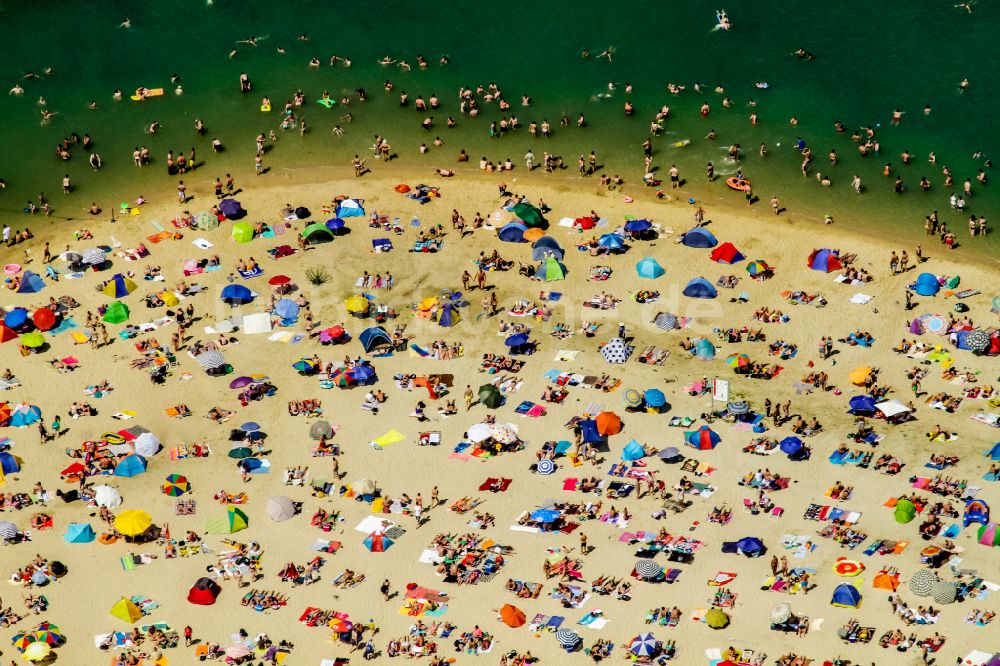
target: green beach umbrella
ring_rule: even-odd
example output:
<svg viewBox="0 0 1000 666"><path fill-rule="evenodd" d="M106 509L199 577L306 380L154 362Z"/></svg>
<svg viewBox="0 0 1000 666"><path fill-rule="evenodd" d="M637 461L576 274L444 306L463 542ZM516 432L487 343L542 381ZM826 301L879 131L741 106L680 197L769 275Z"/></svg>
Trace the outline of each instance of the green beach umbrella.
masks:
<svg viewBox="0 0 1000 666"><path fill-rule="evenodd" d="M22 345L29 348L38 348L45 344L45 340L41 333L36 331L28 333L22 335L20 339Z"/></svg>
<svg viewBox="0 0 1000 666"><path fill-rule="evenodd" d="M243 244L249 242L253 239L253 227L248 222L243 221L234 223L231 233L233 239L239 244Z"/></svg>
<svg viewBox="0 0 1000 666"><path fill-rule="evenodd" d="M540 226L544 221L541 211L536 207L526 203L520 203L513 207L512 211L527 227Z"/></svg>

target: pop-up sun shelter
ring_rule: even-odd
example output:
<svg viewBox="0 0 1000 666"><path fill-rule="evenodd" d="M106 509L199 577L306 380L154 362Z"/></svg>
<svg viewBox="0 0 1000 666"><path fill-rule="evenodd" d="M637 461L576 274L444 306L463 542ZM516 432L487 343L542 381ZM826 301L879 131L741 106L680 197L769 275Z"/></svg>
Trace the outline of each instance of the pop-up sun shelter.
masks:
<svg viewBox="0 0 1000 666"><path fill-rule="evenodd" d="M384 328L380 326L374 326L366 329L360 333L358 339L367 354L376 351L385 351L392 348L392 340L390 336Z"/></svg>
<svg viewBox="0 0 1000 666"><path fill-rule="evenodd" d="M216 582L209 578L203 577L198 580L192 587L189 592L187 598L190 603L197 605L213 605L221 592L221 588Z"/></svg>
<svg viewBox="0 0 1000 666"><path fill-rule="evenodd" d="M847 583L841 583L834 591L831 600L831 604L838 607L857 608L861 605L862 596L856 587Z"/></svg>

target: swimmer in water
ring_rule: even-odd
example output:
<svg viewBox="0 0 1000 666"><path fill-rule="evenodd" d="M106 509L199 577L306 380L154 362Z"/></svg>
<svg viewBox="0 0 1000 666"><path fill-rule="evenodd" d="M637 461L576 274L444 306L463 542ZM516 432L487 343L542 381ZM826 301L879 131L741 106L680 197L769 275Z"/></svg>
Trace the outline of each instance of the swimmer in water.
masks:
<svg viewBox="0 0 1000 666"><path fill-rule="evenodd" d="M277 53L281 55L285 55L286 51L285 51L284 47L279 45L277 48Z"/></svg>
<svg viewBox="0 0 1000 666"><path fill-rule="evenodd" d="M117 101L121 101L123 97L123 93L120 89L116 89L114 93L113 94L113 100Z"/></svg>
<svg viewBox="0 0 1000 666"><path fill-rule="evenodd" d="M960 92L964 92L969 86L969 79L965 78L960 82L959 87Z"/></svg>
<svg viewBox="0 0 1000 666"><path fill-rule="evenodd" d="M301 34L298 38L299 41L305 43L309 42L310 37L306 34Z"/></svg>
<svg viewBox="0 0 1000 666"><path fill-rule="evenodd" d="M38 99L37 104L38 106L43 107L47 105L47 104L46 100L42 97L40 96Z"/></svg>
<svg viewBox="0 0 1000 666"><path fill-rule="evenodd" d="M237 54L237 49L234 49L229 53L228 57L231 59L235 58Z"/></svg>
<svg viewBox="0 0 1000 666"><path fill-rule="evenodd" d="M20 85L16 85L9 91L9 95L14 95L19 96L24 94L24 89Z"/></svg>
<svg viewBox="0 0 1000 666"><path fill-rule="evenodd" d="M129 18L125 18L120 24L119 27L125 28L127 29L133 27Z"/></svg>
<svg viewBox="0 0 1000 666"><path fill-rule="evenodd" d="M968 13L972 14L972 2L965 2L954 5L955 8L961 8L966 9Z"/></svg>
<svg viewBox="0 0 1000 666"><path fill-rule="evenodd" d="M377 63L383 66L388 66L396 63L396 61L392 59L388 54L381 59Z"/></svg>
<svg viewBox="0 0 1000 666"><path fill-rule="evenodd" d="M56 114L56 112L52 112L44 108L40 110L41 118L41 124L48 124L52 116Z"/></svg>
<svg viewBox="0 0 1000 666"><path fill-rule="evenodd" d="M181 95L183 94L183 90L182 86L178 85L175 89L175 91L174 91L176 95Z"/></svg>
<svg viewBox="0 0 1000 666"><path fill-rule="evenodd" d="M32 79L36 79L39 78L37 74L32 71L28 71L22 78L22 80Z"/></svg>
<svg viewBox="0 0 1000 666"><path fill-rule="evenodd" d="M597 56L599 58L603 58L601 57L607 58L610 63L614 52L614 47L609 47Z"/></svg>
<svg viewBox="0 0 1000 666"><path fill-rule="evenodd" d="M718 10L716 14L717 16L717 29L729 30L731 27L731 25L725 10Z"/></svg>
<svg viewBox="0 0 1000 666"><path fill-rule="evenodd" d="M316 68L320 67L320 62L318 58L314 57L310 59L309 63L309 67L312 68Z"/></svg>
<svg viewBox="0 0 1000 666"><path fill-rule="evenodd" d="M582 59L583 58L587 58L591 55L589 49L584 48L586 49L582 49L580 54Z"/></svg>
<svg viewBox="0 0 1000 666"><path fill-rule="evenodd" d="M236 42L237 44L244 43L255 47L258 46L258 38L255 36L250 36L245 40L241 40Z"/></svg>

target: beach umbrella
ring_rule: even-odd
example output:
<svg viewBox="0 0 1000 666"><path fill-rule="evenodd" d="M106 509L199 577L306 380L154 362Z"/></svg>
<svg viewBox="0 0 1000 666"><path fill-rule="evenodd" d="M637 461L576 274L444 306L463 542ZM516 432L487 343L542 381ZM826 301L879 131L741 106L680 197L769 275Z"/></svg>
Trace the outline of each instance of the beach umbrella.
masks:
<svg viewBox="0 0 1000 666"><path fill-rule="evenodd" d="M362 543L369 552L383 552L393 545L394 541L382 532L374 531L368 535Z"/></svg>
<svg viewBox="0 0 1000 666"><path fill-rule="evenodd" d="M254 234L253 226L251 226L247 221L235 222L231 229L231 236L237 244L244 244L253 240Z"/></svg>
<svg viewBox="0 0 1000 666"><path fill-rule="evenodd" d="M221 592L221 588L216 582L211 579L206 577L202 577L190 588L187 599L190 603L198 605L213 605Z"/></svg>
<svg viewBox="0 0 1000 666"><path fill-rule="evenodd" d="M750 359L748 355L744 353L734 353L726 357L726 362L729 366L737 368L745 367L750 364Z"/></svg>
<svg viewBox="0 0 1000 666"><path fill-rule="evenodd" d="M133 447L136 453L145 457L151 457L160 451L161 447L161 442L152 432L143 432L133 441Z"/></svg>
<svg viewBox="0 0 1000 666"><path fill-rule="evenodd" d="M545 257L540 263L540 265L535 269L534 278L547 282L552 281L557 281L565 279L566 271L565 267L557 260L555 256L551 255Z"/></svg>
<svg viewBox="0 0 1000 666"><path fill-rule="evenodd" d="M603 234L598 240L598 246L613 251L617 251L625 248L625 239L617 233Z"/></svg>
<svg viewBox="0 0 1000 666"><path fill-rule="evenodd" d="M230 198L223 199L219 205L219 211L228 218L233 218L239 215L242 211L241 203L237 200Z"/></svg>
<svg viewBox="0 0 1000 666"><path fill-rule="evenodd" d="M7 540L11 540L17 537L21 533L14 524L8 521L0 521L0 539Z"/></svg>
<svg viewBox="0 0 1000 666"><path fill-rule="evenodd" d="M530 227L542 225L545 221L539 208L525 202L522 202L515 205L511 210L515 216L522 221L525 225Z"/></svg>
<svg viewBox="0 0 1000 666"><path fill-rule="evenodd" d="M333 630L333 632L339 635L350 631L353 627L353 623L347 620L335 617L328 622L328 627Z"/></svg>
<svg viewBox="0 0 1000 666"><path fill-rule="evenodd" d="M273 310L273 313L284 320L291 320L297 318L301 307L291 299L283 298L276 303Z"/></svg>
<svg viewBox="0 0 1000 666"><path fill-rule="evenodd" d="M715 247L718 243L717 239L711 232L704 228L696 227L687 231L682 237L681 241L683 245L693 248L710 248Z"/></svg>
<svg viewBox="0 0 1000 666"><path fill-rule="evenodd" d="M499 610L500 617L503 623L512 628L517 628L524 625L526 621L526 618L524 612L518 608L510 604L506 604Z"/></svg>
<svg viewBox="0 0 1000 666"><path fill-rule="evenodd" d="M43 307L36 310L32 316L32 320L36 328L41 331L49 331L55 326L57 317L55 313L48 307ZM987 335L987 347L989 343L989 339Z"/></svg>
<svg viewBox="0 0 1000 666"><path fill-rule="evenodd" d="M943 581L939 581L932 589L931 595L935 601L941 604L950 604L955 602L957 597L957 588L955 582Z"/></svg>
<svg viewBox="0 0 1000 666"><path fill-rule="evenodd" d="M506 346L511 347L519 347L527 343L530 339L528 335L524 333L521 333L509 336L505 341Z"/></svg>
<svg viewBox="0 0 1000 666"><path fill-rule="evenodd" d="M147 512L137 509L132 509L121 512L114 520L114 526L117 531L126 536L135 536L143 533L151 527L152 523L152 518Z"/></svg>
<svg viewBox="0 0 1000 666"><path fill-rule="evenodd" d="M479 423L469 427L466 433L466 436L469 441L473 443L477 443L487 440L491 435L491 429L489 424Z"/></svg>
<svg viewBox="0 0 1000 666"><path fill-rule="evenodd" d="M506 424L495 424L491 426L491 438L496 442L502 444L511 444L519 440L517 429L513 424L508 423Z"/></svg>
<svg viewBox="0 0 1000 666"><path fill-rule="evenodd" d="M649 559L640 559L635 564L634 568L637 575L644 579L653 579L659 576L663 570L661 566L654 561Z"/></svg>
<svg viewBox="0 0 1000 666"><path fill-rule="evenodd" d="M856 386L864 386L868 378L872 372L872 368L867 366L862 366L855 369L850 372L848 378L851 383Z"/></svg>
<svg viewBox="0 0 1000 666"><path fill-rule="evenodd" d="M730 619L726 613L717 608L712 608L705 614L705 623L711 628L717 630L723 629L729 625Z"/></svg>
<svg viewBox="0 0 1000 666"><path fill-rule="evenodd" d="M238 644L233 644L224 649L225 654L228 659L242 659L253 654L251 650L246 645Z"/></svg>
<svg viewBox="0 0 1000 666"><path fill-rule="evenodd" d="M561 646L568 647L576 646L580 640L579 636L575 631L568 629L560 629L555 632L556 639Z"/></svg>
<svg viewBox="0 0 1000 666"><path fill-rule="evenodd" d="M106 261L106 254L102 249L97 248L85 250L82 254L81 263L87 265L96 266L102 264Z"/></svg>
<svg viewBox="0 0 1000 666"><path fill-rule="evenodd" d="M747 265L746 268L747 272L753 277L764 274L770 270L770 268L767 263L761 260L755 260Z"/></svg>
<svg viewBox="0 0 1000 666"><path fill-rule="evenodd" d="M13 309L5 315L4 324L8 327L15 330L25 325L29 317L28 309L18 307Z"/></svg>
<svg viewBox="0 0 1000 666"><path fill-rule="evenodd" d="M659 313L654 320L654 324L659 328L663 330L672 330L678 328L678 320L676 316L670 313Z"/></svg>
<svg viewBox="0 0 1000 666"><path fill-rule="evenodd" d="M543 458L539 460L536 466L536 470L539 474L544 475L548 475L552 474L555 470L555 464L551 459L547 458Z"/></svg>
<svg viewBox="0 0 1000 666"><path fill-rule="evenodd" d="M309 433L311 439L318 441L324 437L328 438L334 436L334 430L328 421L316 421L311 425Z"/></svg>
<svg viewBox="0 0 1000 666"><path fill-rule="evenodd" d="M343 327L339 325L336 325L329 328L322 330L319 337L321 343L329 342L341 339L347 334Z"/></svg>
<svg viewBox="0 0 1000 666"><path fill-rule="evenodd" d="M693 279L687 284L682 293L686 296L692 298L713 299L717 297L718 293L715 287L709 281L702 277L698 277Z"/></svg>
<svg viewBox="0 0 1000 666"><path fill-rule="evenodd" d="M221 300L226 303L232 305L239 305L251 302L255 297L254 293L248 288L242 285L236 284L225 286L221 293Z"/></svg>
<svg viewBox="0 0 1000 666"><path fill-rule="evenodd" d="M120 301L115 301L108 306L102 319L107 323L118 324L124 322L129 318L130 312L129 308L123 303Z"/></svg>
<svg viewBox="0 0 1000 666"><path fill-rule="evenodd" d="M71 264L78 264L82 262L82 254L78 252L69 250L59 255L59 258Z"/></svg>
<svg viewBox="0 0 1000 666"><path fill-rule="evenodd" d="M627 389L623 396L623 401L626 406L632 408L639 408L643 403L643 396L636 389Z"/></svg>
<svg viewBox="0 0 1000 666"><path fill-rule="evenodd" d="M764 550L764 544L758 537L745 537L735 542L740 553L748 557L755 557L761 554Z"/></svg>
<svg viewBox="0 0 1000 666"><path fill-rule="evenodd" d="M45 344L45 340L43 336L40 332L35 331L21 335L20 342L23 346L30 348L39 348Z"/></svg>
<svg viewBox="0 0 1000 666"><path fill-rule="evenodd" d="M194 214L194 222L193 227L198 230L207 231L217 229L219 225L218 217L206 211L200 211Z"/></svg>
<svg viewBox="0 0 1000 666"><path fill-rule="evenodd" d="M32 662L36 662L48 658L51 652L51 647L49 644L42 642L34 642L27 646L23 651L25 658Z"/></svg>
<svg viewBox="0 0 1000 666"><path fill-rule="evenodd" d="M523 233L523 238L528 242L534 242L545 236L545 232L541 228L537 227L529 228Z"/></svg>
<svg viewBox="0 0 1000 666"><path fill-rule="evenodd" d="M872 413L876 410L876 400L869 395L853 396L849 402L849 413L853 414Z"/></svg>
<svg viewBox="0 0 1000 666"><path fill-rule="evenodd" d="M812 251L807 260L807 266L811 269L828 273L843 268L843 265L839 258L829 249L820 249Z"/></svg>
<svg viewBox="0 0 1000 666"><path fill-rule="evenodd" d="M975 353L980 354L984 353L990 348L991 342L989 334L985 331L981 329L971 330L966 338L966 343L970 349Z"/></svg>
<svg viewBox="0 0 1000 666"><path fill-rule="evenodd" d="M339 232L346 227L346 223L343 219L337 218L332 218L325 223L327 228L328 229L335 234Z"/></svg>
<svg viewBox="0 0 1000 666"><path fill-rule="evenodd" d="M646 257L639 261L636 265L636 271L638 276L642 278L655 279L665 274L665 271L659 263L654 258Z"/></svg>
<svg viewBox="0 0 1000 666"><path fill-rule="evenodd" d="M171 474L167 476L162 488L164 494L173 497L178 497L190 491L190 485L188 481L184 476L177 474Z"/></svg>
<svg viewBox="0 0 1000 666"><path fill-rule="evenodd" d="M374 482L368 479L363 478L356 480L350 484L352 490L361 495L374 493L376 486Z"/></svg>
<svg viewBox="0 0 1000 666"><path fill-rule="evenodd" d="M242 376L233 380L229 385L231 389L238 389L243 388L250 385L254 383L254 380L250 377L246 376Z"/></svg>
<svg viewBox="0 0 1000 666"><path fill-rule="evenodd" d="M484 384L479 389L478 393L479 401L488 408L494 409L500 406L503 402L503 397L498 387L492 384Z"/></svg>
<svg viewBox="0 0 1000 666"><path fill-rule="evenodd" d="M110 613L112 616L122 620L127 623L132 624L141 619L142 613L138 606L128 598L123 597L111 607Z"/></svg>
<svg viewBox="0 0 1000 666"><path fill-rule="evenodd" d="M332 381L334 385L342 389L347 388L356 383L356 381L352 375L348 374L347 369L342 367L335 370L330 377L330 381Z"/></svg>
<svg viewBox="0 0 1000 666"><path fill-rule="evenodd" d="M266 514L273 520L277 522L283 522L288 520L296 515L296 508L294 503L290 498L283 496L277 496L269 499L266 505Z"/></svg>
<svg viewBox="0 0 1000 666"><path fill-rule="evenodd" d="M245 459L251 457L253 454L252 450L248 447L242 446L238 446L230 449L227 455L228 457L239 460Z"/></svg>
<svg viewBox="0 0 1000 666"><path fill-rule="evenodd" d="M283 275L276 275L268 280L268 284L274 286L278 286L287 284L291 282L291 278L287 276Z"/></svg>
<svg viewBox="0 0 1000 666"><path fill-rule="evenodd" d="M631 220L625 223L624 227L627 232L634 233L640 233L646 231L652 227L652 225L648 220L642 219L637 220Z"/></svg>
<svg viewBox="0 0 1000 666"><path fill-rule="evenodd" d="M26 648L37 641L33 633L27 632L20 632L11 637L12 644L18 651L23 653Z"/></svg>
<svg viewBox="0 0 1000 666"><path fill-rule="evenodd" d="M657 646L657 642L652 633L647 633L633 638L629 646L629 652L638 657L644 657L651 658L656 652Z"/></svg>
<svg viewBox="0 0 1000 666"><path fill-rule="evenodd" d="M665 447L659 451L658 457L666 461L668 461L682 457L679 450L675 447Z"/></svg>
<svg viewBox="0 0 1000 666"><path fill-rule="evenodd" d="M661 407L666 404L666 398L664 393L658 389L653 388L645 390L644 399L646 404L651 407Z"/></svg>
<svg viewBox="0 0 1000 666"><path fill-rule="evenodd" d="M235 506L227 505L225 515L220 517L210 518L206 523L205 532L213 534L231 534L246 529L249 524L249 520L246 514L240 509Z"/></svg>
<svg viewBox="0 0 1000 666"><path fill-rule="evenodd" d="M710 255L711 260L718 263L733 264L745 260L745 256L730 242L726 242L713 249Z"/></svg>
<svg viewBox="0 0 1000 666"><path fill-rule="evenodd" d="M748 403L744 401L732 401L727 404L727 410L732 414L737 415L741 415L749 413L750 407Z"/></svg>
<svg viewBox="0 0 1000 666"><path fill-rule="evenodd" d="M10 423L12 416L12 409L9 403L5 402L0 402L0 426L6 426Z"/></svg>
<svg viewBox="0 0 1000 666"><path fill-rule="evenodd" d="M130 294L137 289L136 283L122 274L118 273L113 276L106 286L102 289L102 293L113 298L121 298Z"/></svg>
<svg viewBox="0 0 1000 666"><path fill-rule="evenodd" d="M622 338L617 337L611 339L600 349L600 353L609 364L622 364L627 362L632 350Z"/></svg>
<svg viewBox="0 0 1000 666"><path fill-rule="evenodd" d="M786 602L782 602L773 607L770 613L771 622L775 624L780 624L789 620L792 615L792 608L790 604Z"/></svg>
<svg viewBox="0 0 1000 666"><path fill-rule="evenodd" d="M619 416L613 412L605 411L598 414L595 420L598 432L602 435L607 436L617 434L621 432L623 425Z"/></svg>
<svg viewBox="0 0 1000 666"><path fill-rule="evenodd" d="M695 342L694 351L695 356L701 360L710 360L714 359L716 352L716 348L710 341L705 338L700 338Z"/></svg>
<svg viewBox="0 0 1000 666"><path fill-rule="evenodd" d="M197 363L206 371L216 369L225 366L225 360L222 354L216 351L205 351L196 358Z"/></svg>
<svg viewBox="0 0 1000 666"><path fill-rule="evenodd" d="M316 370L317 366L316 362L312 359L303 358L291 365L292 368L303 374L311 373Z"/></svg>
<svg viewBox="0 0 1000 666"><path fill-rule="evenodd" d="M99 485L94 488L94 501L97 506L112 509L122 505L122 499L118 490L108 485Z"/></svg>
<svg viewBox="0 0 1000 666"><path fill-rule="evenodd" d="M794 436L789 436L782 440L779 445L781 451L786 454L791 455L799 451L803 446L802 440Z"/></svg>
<svg viewBox="0 0 1000 666"><path fill-rule="evenodd" d="M348 312L354 314L364 314L368 312L370 307L370 303L368 299L360 295L354 295L344 300L345 307Z"/></svg>
<svg viewBox="0 0 1000 666"><path fill-rule="evenodd" d="M542 508L531 511L530 519L543 523L549 523L553 522L559 518L561 514L558 510Z"/></svg>

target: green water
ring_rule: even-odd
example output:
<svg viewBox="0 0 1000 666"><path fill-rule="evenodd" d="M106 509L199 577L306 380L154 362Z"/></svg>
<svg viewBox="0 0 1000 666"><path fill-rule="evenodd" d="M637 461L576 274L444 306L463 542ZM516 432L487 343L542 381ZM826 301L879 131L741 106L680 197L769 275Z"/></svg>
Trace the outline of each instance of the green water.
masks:
<svg viewBox="0 0 1000 666"><path fill-rule="evenodd" d="M1000 25L1000 8L981 2L970 15L946 0L911 3L791 3L768 0L726 6L734 29L714 32L716 3L581 2L445 3L359 3L302 1L286 5L249 0L179 1L125 3L68 1L57 3L3 2L0 18L0 75L9 88L30 70L42 78L24 81L24 96L0 96L0 174L9 184L0 195L0 213L16 226L24 224L23 203L43 190L58 206L57 214L78 215L91 202L170 194L176 178L165 174L165 152L196 149L205 166L184 179L198 189L229 170L242 181L252 175L255 133L275 129L281 137L264 160L274 170L311 164L346 165L353 154L367 150L375 133L388 136L404 165L451 166L458 148L499 161L510 156L517 164L527 148L563 155L573 175L577 155L595 149L607 171L637 182L643 171L640 146L657 107L671 106L665 134L655 140L655 164L664 171L676 162L697 198L729 197L722 184L704 185L704 164L711 159L721 174L736 169L722 162L728 145L738 141L749 153L741 166L762 198L777 192L792 212L833 213L841 225L920 242L924 215L936 208L972 252L996 260L1000 255L1000 233L968 241L964 225L970 211L997 223L997 183L975 188L965 215L950 211L940 166L952 167L957 189L984 164L974 151L1000 161L1000 146L993 124L1000 95L997 52L990 45ZM457 88L492 82L499 84L523 125L546 118L556 127L552 139L531 139L525 128L495 141L488 138L489 123L503 114L487 103L476 120L458 114ZM277 109L300 87L311 98L301 112L312 130L305 138L278 130L279 114L258 111L261 95L268 94ZM68 163L54 156L54 146L73 131L90 134L105 166L95 174L79 146ZM882 155L860 158L850 136L832 131L837 118L851 129L877 124ZM398 91L442 98L431 133L420 130L421 113L398 107ZM338 97L362 86L369 92L367 103L352 102L353 124L339 120L344 108L324 109L314 101L325 88ZM801 176L793 140L800 135L814 151L814 168L833 177L831 189ZM909 191L898 196L880 170L887 161L900 169ZM137 103L127 98L140 85L166 88L166 96ZM141 170L131 165L132 148L142 143L150 148L154 164ZM415 65L409 73L375 64L386 53ZM562 113L587 115L587 129L558 127ZM624 82L633 84L634 117L623 117ZM416 148L438 134L447 144L421 157ZM246 70L255 85L253 95L240 95L237 76ZM72 197L57 194L66 171L78 186ZM56 113L47 126L40 123L38 96ZM351 69L327 66L332 53L352 58ZM852 174L860 174L868 191L859 197L849 187ZM750 127L747 100L756 99L761 125ZM257 48L240 45L235 59L226 56L251 34L261 39ZM801 46L818 56L808 63L790 55ZM726 111L714 86L723 85L734 106ZM907 111L898 127L888 125L894 107ZM667 81L688 86L679 97L666 92ZM192 127L196 117L205 121L208 133L199 138ZM915 155L912 166L902 167L898 155L906 149ZM927 195L916 188L923 174L935 185ZM830 169L825 156L834 147L842 164ZM173 95L173 73L181 75L184 95ZM210 141L217 136L228 150L211 155ZM154 119L164 126L155 137L143 131ZM704 100L713 107L707 120L697 113ZM415 67L418 53L431 62L426 71ZM755 152L766 141L771 154L762 161ZM594 56L613 45L613 62ZM330 135L335 123L347 129L343 138ZM702 140L710 127L719 133L716 142ZM392 95L381 89L386 77L396 85ZM445 129L446 116L455 116L460 127ZM692 138L689 148L675 149L672 142ZM121 103L110 99L116 87L126 95ZM314 55L324 64L316 70L306 65ZM533 97L529 109L519 105L523 93ZM958 83L968 76L970 89L959 94ZM938 155L937 168L925 161L932 150ZM770 89L756 90L755 81L768 81ZM450 56L449 66L437 65L442 54ZM116 27L127 15L133 27ZM706 93L691 91L701 81ZM595 55L580 58L583 47Z"/></svg>

